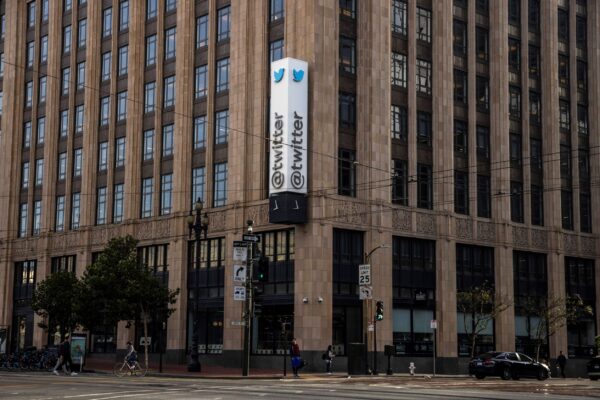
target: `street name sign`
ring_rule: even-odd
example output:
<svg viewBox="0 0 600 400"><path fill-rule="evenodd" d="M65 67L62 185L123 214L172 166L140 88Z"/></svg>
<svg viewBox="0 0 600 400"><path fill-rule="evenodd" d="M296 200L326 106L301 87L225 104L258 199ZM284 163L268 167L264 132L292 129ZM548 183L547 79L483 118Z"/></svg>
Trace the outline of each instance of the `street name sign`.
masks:
<svg viewBox="0 0 600 400"><path fill-rule="evenodd" d="M242 238L244 242L248 242L259 243L260 241L260 236L251 234L243 234Z"/></svg>

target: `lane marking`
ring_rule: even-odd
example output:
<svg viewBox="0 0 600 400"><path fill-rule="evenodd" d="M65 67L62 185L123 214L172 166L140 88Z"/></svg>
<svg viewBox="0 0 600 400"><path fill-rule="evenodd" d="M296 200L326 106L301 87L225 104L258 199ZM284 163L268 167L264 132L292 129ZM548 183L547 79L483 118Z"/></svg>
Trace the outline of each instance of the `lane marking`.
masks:
<svg viewBox="0 0 600 400"><path fill-rule="evenodd" d="M65 399L70 398L88 397L93 396L101 396L117 394L129 393L136 392L136 393L143 392L148 392L153 390L137 390L131 389L133 390L118 392L97 393L83 394L67 396L61 397Z"/></svg>
<svg viewBox="0 0 600 400"><path fill-rule="evenodd" d="M108 397L102 397L91 399L92 400L107 400L119 398L132 397L144 396L151 395L164 394L164 390L159 392L153 392L139 393L133 394L123 395Z"/></svg>

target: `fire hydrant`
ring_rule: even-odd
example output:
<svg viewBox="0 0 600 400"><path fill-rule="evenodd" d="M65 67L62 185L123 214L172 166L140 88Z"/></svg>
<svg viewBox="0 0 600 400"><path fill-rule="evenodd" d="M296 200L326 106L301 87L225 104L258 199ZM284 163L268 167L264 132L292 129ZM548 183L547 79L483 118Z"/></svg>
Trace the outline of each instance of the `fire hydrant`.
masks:
<svg viewBox="0 0 600 400"><path fill-rule="evenodd" d="M416 368L414 364L414 362L410 362L409 365L409 369L411 377L412 376L414 376Z"/></svg>

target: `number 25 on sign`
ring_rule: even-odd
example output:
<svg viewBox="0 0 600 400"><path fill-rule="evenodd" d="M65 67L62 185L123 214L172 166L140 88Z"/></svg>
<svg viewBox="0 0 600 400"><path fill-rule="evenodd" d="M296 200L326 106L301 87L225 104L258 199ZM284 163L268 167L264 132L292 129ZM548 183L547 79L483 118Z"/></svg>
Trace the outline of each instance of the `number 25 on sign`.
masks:
<svg viewBox="0 0 600 400"><path fill-rule="evenodd" d="M359 265L359 284L360 286L364 286L371 285L371 268L369 264L363 264Z"/></svg>

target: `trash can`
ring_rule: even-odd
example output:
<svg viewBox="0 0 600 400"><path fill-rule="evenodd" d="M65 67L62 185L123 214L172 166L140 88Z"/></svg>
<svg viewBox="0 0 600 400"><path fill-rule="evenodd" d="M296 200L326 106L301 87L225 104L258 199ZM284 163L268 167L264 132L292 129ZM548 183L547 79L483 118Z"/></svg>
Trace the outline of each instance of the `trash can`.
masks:
<svg viewBox="0 0 600 400"><path fill-rule="evenodd" d="M347 353L348 359L347 363L348 367L348 375L366 375L366 363L365 344L361 343L349 343L348 346L348 351Z"/></svg>

